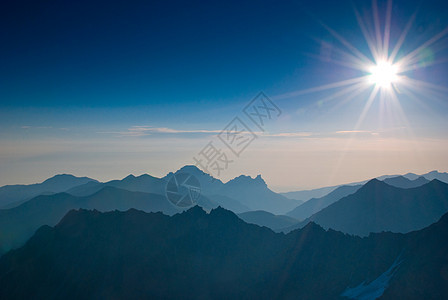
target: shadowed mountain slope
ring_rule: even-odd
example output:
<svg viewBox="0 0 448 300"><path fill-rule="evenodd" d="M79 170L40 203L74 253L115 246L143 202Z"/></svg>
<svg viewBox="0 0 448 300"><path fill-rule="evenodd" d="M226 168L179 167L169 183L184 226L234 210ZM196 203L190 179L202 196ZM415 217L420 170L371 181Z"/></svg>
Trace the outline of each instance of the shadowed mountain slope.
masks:
<svg viewBox="0 0 448 300"><path fill-rule="evenodd" d="M155 212L160 211L165 213L171 215L180 211L170 204L165 197L160 195L137 192L132 192L111 187L106 187L92 195L84 197L76 197L66 193L39 196L17 207L6 210L0 210L0 254L12 248L22 245L41 225L48 225L52 226L58 223L65 214L72 209L84 208L87 209L96 209L100 211L126 210L134 208L149 212Z"/></svg>
<svg viewBox="0 0 448 300"><path fill-rule="evenodd" d="M265 211L252 211L243 213L237 215L247 223L254 224L267 227L275 231L288 227L292 226L298 223L296 219L283 215L275 215Z"/></svg>
<svg viewBox="0 0 448 300"><path fill-rule="evenodd" d="M440 221L421 231L404 234L381 233L362 238L345 235L339 232L325 230L313 223L287 235L275 233L268 229L245 223L231 212L218 208L208 214L196 206L186 212L169 217L160 213L146 213L134 210L124 212L70 211L55 228L44 226L21 248L10 252L0 258L0 298L5 299L77 299L81 298L182 299L338 299L345 295L370 298L374 295L387 299L440 299L448 297L447 257L448 249L448 215L444 216Z"/></svg>
<svg viewBox="0 0 448 300"><path fill-rule="evenodd" d="M331 192L327 195L320 198L315 198L311 199L300 205L291 211L286 214L298 220L304 220L328 206L347 196L356 192L361 186L357 185L358 186L342 186L337 188Z"/></svg>
<svg viewBox="0 0 448 300"><path fill-rule="evenodd" d="M303 222L298 227L302 226L310 221L316 222L325 228L329 228L356 235L365 236L372 232L390 231L404 233L424 228L437 221L444 213L448 212L448 184L435 180L417 188L403 189L394 187L375 179L373 179L366 184L355 193L343 198L315 214Z"/></svg>

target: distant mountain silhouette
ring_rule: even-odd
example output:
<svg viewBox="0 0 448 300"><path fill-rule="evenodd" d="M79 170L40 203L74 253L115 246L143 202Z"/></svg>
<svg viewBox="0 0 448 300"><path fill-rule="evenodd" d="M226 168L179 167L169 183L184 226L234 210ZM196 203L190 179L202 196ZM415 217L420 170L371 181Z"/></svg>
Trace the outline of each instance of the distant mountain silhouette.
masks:
<svg viewBox="0 0 448 300"><path fill-rule="evenodd" d="M76 186L88 183L89 182L96 182L96 180L86 177L76 177L72 175L65 174L61 174L50 178L41 183L26 185L9 185L0 187L0 208L4 208L6 207L10 208L34 197L43 194L51 194L63 192Z"/></svg>
<svg viewBox="0 0 448 300"><path fill-rule="evenodd" d="M324 187L315 189L307 190L302 190L280 193L282 195L288 198L293 199L301 200L305 202L313 198L320 198L328 194L333 191L337 188L343 186L363 185L370 180L364 180L340 185ZM448 183L448 173L441 173L437 171L432 171L425 174L419 175L412 173L408 173L404 175L385 175L375 178L382 181L387 179L399 177L404 177L409 180L414 181L418 179L422 181L415 182L415 187L421 185L422 185L423 180L418 178L421 177L425 178L429 181L436 179L443 182ZM393 181L388 183L389 184L394 186ZM396 183L400 185L400 182Z"/></svg>
<svg viewBox="0 0 448 300"><path fill-rule="evenodd" d="M185 166L175 173L182 172L193 174L200 181L201 185L202 193L211 199L215 200L214 196L219 195L218 200L224 196L233 199L240 203L241 205L236 212L243 211L263 210L275 214L282 214L287 212L297 206L300 202L293 200L287 198L270 190L260 174L254 178L248 176L242 175L231 180L225 184L200 170L195 166ZM168 174L166 178L167 179L173 174ZM220 205L225 203L223 200Z"/></svg>
<svg viewBox="0 0 448 300"><path fill-rule="evenodd" d="M376 232L389 231L403 233L421 229L437 221L444 213L448 212L448 184L434 180L420 187L407 189L396 188L374 178L366 184L355 193L341 199L302 222L301 226L312 220L325 228L330 228L351 234L365 236L372 232Z"/></svg>
<svg viewBox="0 0 448 300"><path fill-rule="evenodd" d="M87 298L128 299L156 298L172 299L338 299L344 295L360 299L371 299L382 296L382 299L443 299L448 297L447 257L448 249L448 215L443 216L438 222L423 230L406 234L379 233L363 239L333 231L326 231L313 223L287 235L275 233L268 229L245 223L231 212L218 207L208 214L196 206L186 212L169 217L160 213L146 213L135 210L124 212L70 211L56 227L42 226L23 248L9 252L0 258L0 299L83 299Z"/></svg>
<svg viewBox="0 0 448 300"><path fill-rule="evenodd" d="M225 184L221 181L204 172L195 166L187 165L173 173L172 172L162 178L157 178L146 174L136 177L131 175L121 180L115 180L104 183L88 183L82 186L78 186L66 192L78 196L85 196L90 195L98 191L105 186L111 186L126 190L144 192L165 195L166 184L174 174L185 173L191 174L199 180L201 187L201 194L213 201L216 205L211 207L221 206L238 213L260 209L263 209L272 213L284 213L301 203L286 198L270 190L267 186L263 179L259 176L253 179L248 176L240 176L230 181Z"/></svg>
<svg viewBox="0 0 448 300"><path fill-rule="evenodd" d="M354 186L342 186L337 188L331 192L327 195L320 198L315 198L311 199L300 205L291 211L287 213L287 215L296 219L302 221L330 205L347 196L356 192L362 185L356 185Z"/></svg>
<svg viewBox="0 0 448 300"><path fill-rule="evenodd" d="M275 215L265 211L252 211L243 213L237 215L247 223L254 224L267 227L275 231L288 227L292 226L298 223L296 219L283 215Z"/></svg>
<svg viewBox="0 0 448 300"><path fill-rule="evenodd" d="M10 249L22 245L41 225L48 225L52 226L58 223L65 214L72 209L84 208L89 209L96 209L100 211L127 210L131 208L136 208L148 212L155 212L160 211L166 214L171 215L180 211L168 202L165 197L157 194L152 194L137 192L132 192L111 187L106 187L92 195L81 197L76 197L66 193L50 195L41 195L15 208L4 210L0 210L0 255Z"/></svg>
<svg viewBox="0 0 448 300"><path fill-rule="evenodd" d="M80 186L77 186L67 191L67 193L77 196L87 196L99 191L100 190L105 187L113 187L130 191L150 193L164 195L165 191L166 181L162 179L145 174L137 177L133 175L130 175L121 180L114 180L107 182L103 183L95 182L90 182Z"/></svg>
<svg viewBox="0 0 448 300"><path fill-rule="evenodd" d="M175 174L182 173L187 173L192 175L198 179L200 183L203 194L210 195L220 194L220 190L223 188L224 184L221 180L215 178L199 169L199 168L193 165L187 165L172 173L172 172L165 176L163 179L167 181Z"/></svg>
<svg viewBox="0 0 448 300"><path fill-rule="evenodd" d="M241 175L226 183L218 193L237 200L244 205L248 207L252 210L263 210L275 214L283 214L289 211L298 205L298 201L289 199L270 190L260 174L255 179L248 176Z"/></svg>
<svg viewBox="0 0 448 300"><path fill-rule="evenodd" d="M231 198L226 196L220 195L215 195L217 194L213 195L207 195L206 197L215 204L216 204L213 208L220 206L237 214L251 211L252 210L237 200Z"/></svg>
<svg viewBox="0 0 448 300"><path fill-rule="evenodd" d="M413 180L411 180L403 176L396 176L398 177L393 177L384 179L383 182L384 182L389 185L401 188L406 188L404 189L418 187L423 185L429 182L431 180L426 179L425 177L421 176Z"/></svg>
<svg viewBox="0 0 448 300"><path fill-rule="evenodd" d="M446 172L444 172L442 173L435 170L436 171L432 171L422 175L420 175L427 179L431 181L432 180L436 179L443 182L448 183L448 173Z"/></svg>
<svg viewBox="0 0 448 300"><path fill-rule="evenodd" d="M338 186L329 186L331 187L326 187L308 190L295 191L280 193L282 195L288 198L305 202L313 198L320 198L326 195L335 190Z"/></svg>

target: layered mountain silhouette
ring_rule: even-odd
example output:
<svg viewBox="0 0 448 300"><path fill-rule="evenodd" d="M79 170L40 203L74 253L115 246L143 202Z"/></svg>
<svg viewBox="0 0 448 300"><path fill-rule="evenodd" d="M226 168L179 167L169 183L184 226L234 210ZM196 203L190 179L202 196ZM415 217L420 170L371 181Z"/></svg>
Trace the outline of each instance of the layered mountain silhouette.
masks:
<svg viewBox="0 0 448 300"><path fill-rule="evenodd" d="M419 177L423 177L431 181L432 180L436 179L443 182L448 183L448 173L446 172L439 172L436 170L430 172L420 175L419 175L412 173L408 173L404 175L403 176L410 180L415 180L419 178Z"/></svg>
<svg viewBox="0 0 448 300"><path fill-rule="evenodd" d="M345 197L316 213L298 225L290 229L302 226L311 221L315 222L325 228L329 228L351 234L366 236L372 232L389 231L403 233L421 229L437 221L444 213L448 212L448 184L442 182L435 179L425 185L415 188L404 189L391 186L377 179L373 179L363 186L355 193Z"/></svg>
<svg viewBox="0 0 448 300"><path fill-rule="evenodd" d="M14 208L0 210L0 255L12 248L20 246L42 225L55 225L69 210L78 208L95 209L101 211L126 210L132 208L138 209L148 212L155 212L159 211L169 215L182 211L167 200L165 193L166 185L169 179L174 173L170 173L165 178L159 178L148 175L136 176L130 175L121 180L115 180L103 183L92 180L69 189L64 193L38 196ZM200 170L194 166L185 166L175 173L192 173L200 181L202 189L201 194L197 204L207 210L220 206L238 213L250 211L260 207L274 212L283 211L295 206L298 202L286 198L275 193L268 189L266 184L260 175L254 179L247 176L237 178L225 184ZM58 187L63 190L72 185L67 185Z"/></svg>
<svg viewBox="0 0 448 300"><path fill-rule="evenodd" d="M261 226L267 227L275 231L278 231L292 226L298 223L298 220L288 216L284 215L275 215L271 213L264 211L252 211L243 213L237 215L247 223L254 224Z"/></svg>
<svg viewBox="0 0 448 300"><path fill-rule="evenodd" d="M126 212L70 211L56 227L42 226L23 248L11 251L0 258L0 299L81 299L85 298L180 299L336 299L340 298L371 299L378 297L382 299L443 299L448 297L448 239L448 215L444 216L436 223L420 231L404 234L381 233L362 238L325 230L313 223L286 235L273 232L269 229L245 223L230 211L218 207L208 214L197 206L185 212L171 217L158 213L146 213L132 209Z"/></svg>
<svg viewBox="0 0 448 300"><path fill-rule="evenodd" d="M201 186L202 192L208 195L215 195L219 193L225 184L220 180L215 178L199 169L198 167L191 165L187 165L174 172L172 172L166 175L163 179L167 181L175 174L183 173L187 173L192 175L199 180Z"/></svg>
<svg viewBox="0 0 448 300"><path fill-rule="evenodd" d="M194 166L186 166L162 178L146 175L136 176L130 175L123 179L102 183L86 177L81 178L68 175L58 175L40 184L20 186L7 186L0 189L14 191L16 199L22 199L16 195L31 195L36 193L41 195L15 203L11 209L0 209L0 255L10 249L21 245L42 225L54 225L71 209L85 208L103 211L124 210L134 208L149 212L159 211L169 215L183 211L167 201L165 193L166 184L174 174L189 173L195 176L201 184L201 196L197 204L208 211L219 206L237 213L244 221L268 227L276 231L288 231L305 226L311 219L327 228L332 228L353 234L366 235L370 232L379 232L383 230L398 232L406 232L422 228L434 222L447 210L443 198L446 194L446 190L438 191L434 185L428 185L426 178L408 174L403 176L385 177L385 182L408 189L407 193L402 189L395 189L384 183L372 191L370 182L356 193L360 186L347 186L339 187L324 197L309 200L303 204L299 201L289 199L270 190L260 175L254 178L247 176L240 176L226 183L214 178ZM426 176L443 177L445 173L440 173L433 171ZM347 203L346 196L351 194L355 197ZM289 217L304 221L299 223ZM440 189L445 185L439 181ZM62 190L66 193L56 193ZM288 216L283 215L288 212Z"/></svg>
<svg viewBox="0 0 448 300"><path fill-rule="evenodd" d="M390 185L398 187L408 188L420 186L427 182L425 182L425 178L428 182L434 179L436 179L443 182L448 183L448 173L445 172L443 173L436 171L432 171L421 175L419 175L412 173L408 173L404 175L384 175L376 178L376 179L387 182ZM362 185L366 184L370 180L363 180L365 181L354 182L341 185L325 187L315 189L307 190L303 190L280 193L281 194L288 198L300 200L305 202L313 198L320 198L328 194L333 191L337 188L342 186L351 185L349 186L358 185ZM410 183L406 180L413 181L413 183Z"/></svg>
<svg viewBox="0 0 448 300"><path fill-rule="evenodd" d="M283 214L289 211L301 203L287 198L270 190L264 180L263 180L259 174L256 178L250 178L252 177L242 175L226 183L220 191L220 194L224 195L237 200L252 210L263 210L275 214Z"/></svg>
<svg viewBox="0 0 448 300"><path fill-rule="evenodd" d="M95 182L90 182L83 185L77 186L73 188L66 191L66 192L75 196L87 196L97 192L105 187L111 187L137 192L142 192L158 194L162 195L166 193L165 192L166 181L162 179L145 174L138 176L130 175L121 180L113 180L105 183Z"/></svg>
<svg viewBox="0 0 448 300"><path fill-rule="evenodd" d="M224 207L225 199L232 199L241 205L237 211L233 210L234 212L239 213L245 211L263 210L275 214L283 214L289 211L301 203L300 201L292 200L285 197L270 190L260 174L254 178L248 176L242 175L233 179L226 183L212 177L194 166L185 166L175 173L169 174L164 178L167 179L174 174L179 173L188 173L193 175L200 181L202 193L211 199L222 199L219 204Z"/></svg>
<svg viewBox="0 0 448 300"><path fill-rule="evenodd" d="M347 196L356 192L362 185L356 185L354 186L342 186L337 188L331 192L327 195L320 198L314 198L307 201L297 207L291 211L286 214L298 220L304 220L309 217L330 205Z"/></svg>
<svg viewBox="0 0 448 300"><path fill-rule="evenodd" d="M9 185L0 187L0 208L10 208L16 206L21 203L32 198L42 194L52 194L66 191L74 187L88 183L96 183L96 180L86 177L76 177L72 175L60 174L48 179L41 183L28 185Z"/></svg>
<svg viewBox="0 0 448 300"><path fill-rule="evenodd" d="M413 188L421 186L431 181L425 178L426 177L421 176L413 180L411 180L403 176L396 176L398 177L393 177L384 179L383 182L384 182L389 185L397 187L406 189L409 188Z"/></svg>
<svg viewBox="0 0 448 300"><path fill-rule="evenodd" d="M153 194L138 192L134 192L110 187L106 187L91 195L83 197L78 197L65 193L50 195L41 195L17 207L6 210L0 210L0 255L8 250L22 245L26 240L32 236L37 229L43 225L55 226L67 212L73 209L83 208L88 209L95 209L101 211L108 211L119 210L123 211L133 208L148 212L155 212L159 211L169 215L171 215L180 211L168 202L165 197L157 194Z"/></svg>
<svg viewBox="0 0 448 300"><path fill-rule="evenodd" d="M281 194L286 197L290 199L299 200L305 202L313 198L320 198L326 195L335 190L339 186L329 186L331 187L326 187L314 189L306 190L295 191L280 193Z"/></svg>
<svg viewBox="0 0 448 300"><path fill-rule="evenodd" d="M301 203L297 201L291 200L274 192L269 189L260 175L253 179L248 176L240 176L226 183L212 177L195 166L189 165L183 167L177 171L162 178L154 177L146 174L136 177L131 175L121 180L115 180L104 183L88 183L68 190L67 193L78 196L86 196L98 191L105 186L110 186L131 191L145 192L165 195L165 190L167 182L174 174L187 173L192 175L199 180L201 187L201 193L208 198L213 200L216 204L226 208L238 213L255 210L264 210L276 214L281 214L287 212Z"/></svg>

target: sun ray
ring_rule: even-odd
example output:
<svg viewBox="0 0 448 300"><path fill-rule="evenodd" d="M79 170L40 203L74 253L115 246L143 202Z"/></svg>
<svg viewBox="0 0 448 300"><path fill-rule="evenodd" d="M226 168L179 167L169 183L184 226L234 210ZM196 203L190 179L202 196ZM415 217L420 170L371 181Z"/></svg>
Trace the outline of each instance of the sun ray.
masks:
<svg viewBox="0 0 448 300"><path fill-rule="evenodd" d="M423 99L431 99L431 101L440 105L447 105L448 98L446 88L436 85L428 83L424 81L413 79L409 79L402 83L402 87L408 90L410 94L416 94L420 95Z"/></svg>
<svg viewBox="0 0 448 300"><path fill-rule="evenodd" d="M394 62L396 57L408 34L416 18L417 12L414 12L410 19L406 25L404 30L403 31L394 47L393 51L392 51L390 56L389 59L390 62Z"/></svg>
<svg viewBox="0 0 448 300"><path fill-rule="evenodd" d="M397 62L398 65L405 65L409 64L409 61L413 58L420 53L421 50L428 47L439 40L443 37L448 34L448 27L442 31L431 38L424 43L408 54L399 60Z"/></svg>
<svg viewBox="0 0 448 300"><path fill-rule="evenodd" d="M355 90L346 97L345 97L340 101L333 107L333 110L342 106L350 101L370 88L370 86L363 84L365 85L361 85L360 83L360 86L356 88Z"/></svg>
<svg viewBox="0 0 448 300"><path fill-rule="evenodd" d="M331 58L330 61L332 63L352 69L362 71L368 71L366 64L361 61L356 57L351 54L344 51L345 50L338 49L334 49L334 51L339 53L339 54L343 56L347 56L346 60L341 59L337 59ZM307 56L318 59L321 59L321 56L317 54L311 53L306 53Z"/></svg>
<svg viewBox="0 0 448 300"><path fill-rule="evenodd" d="M376 46L373 41L361 16L358 10L354 7L354 10L358 23L366 41L372 55L375 61L377 61L379 58L379 54L378 54Z"/></svg>
<svg viewBox="0 0 448 300"><path fill-rule="evenodd" d="M374 26L376 38L376 48L378 53L383 53L383 49L381 33L379 16L378 11L378 5L376 0L373 0L372 10L373 14Z"/></svg>
<svg viewBox="0 0 448 300"><path fill-rule="evenodd" d="M427 88L431 90L437 90L442 92L445 93L445 97L446 97L446 93L448 93L448 88L444 86L439 86L441 85L434 84L424 81L412 78L407 77L405 82L402 84L407 84L411 87L417 88L421 87L423 88Z"/></svg>
<svg viewBox="0 0 448 300"><path fill-rule="evenodd" d="M378 7L378 0L373 0L371 13L364 20L357 7L353 6L355 16L369 50L363 53L343 36L322 22L318 22L338 41L337 45L331 44L331 55L327 60L333 64L359 71L359 76L319 86L278 95L274 99L285 99L307 94L335 90L331 95L315 99L315 103L324 104L339 99L335 104L327 107L331 111L364 93L369 89L366 100L355 123L353 130L356 131L363 127L367 116L370 112L374 102L379 101L379 113L378 124L380 128L391 125L406 128L410 136L414 136L410 123L400 101L402 95L415 100L415 95L421 95L426 99L433 97L440 101L447 98L448 88L410 77L416 73L412 71L448 61L448 58L427 59L421 51L431 46L429 55L440 52L446 48L445 38L448 34L448 27L430 38L410 51L404 51L403 46L416 20L417 10L412 14L399 35L398 39L392 39L392 18L393 0L388 0L384 9L384 18L379 17L384 7ZM309 56L322 59L322 56L310 54ZM325 41L317 40L320 44ZM406 96L410 93L412 97Z"/></svg>
<svg viewBox="0 0 448 300"><path fill-rule="evenodd" d="M403 67L400 68L401 72L404 73L411 71L412 71L423 68L418 64L411 64L411 65ZM448 58L444 58L442 59L437 60L430 62L426 62L423 67L427 67L440 64L446 63L448 62Z"/></svg>
<svg viewBox="0 0 448 300"><path fill-rule="evenodd" d="M333 94L324 98L317 100L318 103L328 102L328 101L336 99L340 97L345 96L350 93L355 92L359 90L364 90L370 87L363 82L360 82L346 87L340 91Z"/></svg>
<svg viewBox="0 0 448 300"><path fill-rule="evenodd" d="M360 59L365 63L369 62L373 62L355 47L339 34L335 31L323 23L321 23L324 28L338 40L349 50Z"/></svg>
<svg viewBox="0 0 448 300"><path fill-rule="evenodd" d="M368 76L367 75L365 76L357 77L346 80L336 82L311 88L287 93L279 95L274 96L273 98L278 100L290 98L301 95L317 92L323 91L336 88L340 88L349 85L351 85L362 82L367 80Z"/></svg>
<svg viewBox="0 0 448 300"><path fill-rule="evenodd" d="M368 100L367 100L362 112L361 113L356 124L355 125L353 130L355 131L358 130L366 115L374 101L380 89L378 86L375 86L371 92L369 96Z"/></svg>
<svg viewBox="0 0 448 300"><path fill-rule="evenodd" d="M384 57L388 57L389 55L389 51L390 33L391 27L392 7L392 0L388 0L386 14L386 19L384 31L383 50L383 55Z"/></svg>
<svg viewBox="0 0 448 300"><path fill-rule="evenodd" d="M401 90L401 93L405 94L408 97L413 101L419 105L423 109L427 112L431 114L435 114L435 110L430 106L428 102L423 101L420 97L417 97L416 92L415 90L411 90L409 87L403 86Z"/></svg>
<svg viewBox="0 0 448 300"><path fill-rule="evenodd" d="M394 90L389 95L391 98L391 104L393 105L397 112L399 116L399 117L404 124L407 130L413 134L412 128L410 123L405 114L398 98Z"/></svg>
<svg viewBox="0 0 448 300"><path fill-rule="evenodd" d="M346 58L346 62L342 60L334 60L336 59L332 58L331 59L332 64L334 62L338 64L346 66L350 68L355 69L362 71L366 71L367 70L366 65L366 61L359 58L359 57L352 54L336 46L332 45L332 52L333 52L341 56ZM321 59L321 55L311 54L307 54L311 57L313 57ZM314 39L316 42L320 44L326 42L321 39Z"/></svg>

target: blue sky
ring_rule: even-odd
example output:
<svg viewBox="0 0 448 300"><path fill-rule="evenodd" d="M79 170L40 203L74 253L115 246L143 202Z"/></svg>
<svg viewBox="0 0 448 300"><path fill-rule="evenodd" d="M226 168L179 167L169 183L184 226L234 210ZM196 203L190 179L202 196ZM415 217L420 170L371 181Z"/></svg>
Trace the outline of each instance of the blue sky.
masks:
<svg viewBox="0 0 448 300"><path fill-rule="evenodd" d="M368 27L372 29L372 2L366 1L261 1L213 3L205 2L93 1L48 1L44 3L18 1L2 5L0 16L0 162L0 184L27 183L39 181L57 173L74 173L104 180L123 177L130 173L148 173L161 176L192 161L192 157L235 117L239 115L246 104L262 90L282 109L282 115L268 124L266 130L221 177L224 181L242 173L254 176L261 173L270 186L282 190L313 187L364 179L388 173L424 172L433 169L448 170L447 151L447 46L446 36L420 50L416 68L402 75L435 85L417 91L401 88L397 92L401 108L389 102L374 101L362 122L356 126L371 91L367 90L350 98L350 94L332 98L341 88L305 94L301 91L366 74L338 64L338 49L348 50L324 25L337 32L368 57L372 59L354 12L356 7ZM415 49L448 27L448 5L443 1L394 1L392 6L391 43L396 42L413 14L417 13L397 58ZM378 1L380 21L384 21L388 1Z"/></svg>

